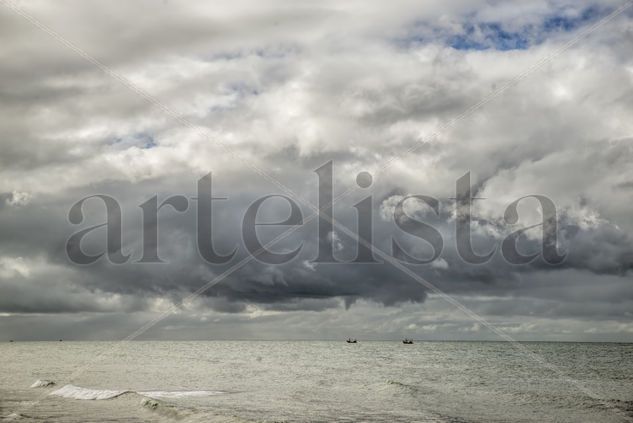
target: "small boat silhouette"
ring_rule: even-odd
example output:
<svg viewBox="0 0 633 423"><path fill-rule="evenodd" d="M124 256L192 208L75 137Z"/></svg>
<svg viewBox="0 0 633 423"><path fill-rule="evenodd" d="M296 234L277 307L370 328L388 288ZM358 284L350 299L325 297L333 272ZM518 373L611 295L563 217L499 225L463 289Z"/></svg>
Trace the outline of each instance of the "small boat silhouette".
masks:
<svg viewBox="0 0 633 423"><path fill-rule="evenodd" d="M409 345L414 343L413 340L405 338L402 342L404 343L402 344L407 344Z"/></svg>
<svg viewBox="0 0 633 423"><path fill-rule="evenodd" d="M353 344L357 343L357 340L355 339L349 338L345 341L348 343L355 343Z"/></svg>

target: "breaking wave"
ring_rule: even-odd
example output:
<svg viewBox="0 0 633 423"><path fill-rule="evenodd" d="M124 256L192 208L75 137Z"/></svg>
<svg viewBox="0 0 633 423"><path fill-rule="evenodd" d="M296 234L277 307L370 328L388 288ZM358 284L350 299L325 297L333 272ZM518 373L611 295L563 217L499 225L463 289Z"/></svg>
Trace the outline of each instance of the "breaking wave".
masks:
<svg viewBox="0 0 633 423"><path fill-rule="evenodd" d="M37 379L30 387L31 388L39 388L50 387L55 385L55 382L47 380L41 380Z"/></svg>
<svg viewBox="0 0 633 423"><path fill-rule="evenodd" d="M73 399L84 400L106 400L115 398L125 394L136 394L153 399L174 399L194 397L207 397L224 394L226 392L220 391L203 390L185 391L144 391L122 390L91 389L68 384L50 393L50 395ZM38 381L32 385L32 387L47 386L52 385L38 385L38 382L46 382L54 385L54 382L46 381Z"/></svg>
<svg viewBox="0 0 633 423"><path fill-rule="evenodd" d="M198 411L190 407L183 408L174 404L166 403L162 401L165 400L187 398L200 398L226 394L227 392L215 390L193 390L189 391L181 390L168 391L166 390L144 391L127 390L93 389L67 384L60 388L52 391L49 395L76 400L112 400L125 395L129 399L140 398L140 406L145 409L163 417L167 417L171 420L199 422L208 422L206 414L199 415ZM41 387L52 386L56 383L50 381L37 380L31 387ZM232 419L225 419L221 421L239 421ZM17 415L12 418L18 418L21 417Z"/></svg>
<svg viewBox="0 0 633 423"><path fill-rule="evenodd" d="M68 384L50 393L50 395L81 400L105 400L115 398L127 393L133 393L133 391L127 390L106 390L88 389Z"/></svg>

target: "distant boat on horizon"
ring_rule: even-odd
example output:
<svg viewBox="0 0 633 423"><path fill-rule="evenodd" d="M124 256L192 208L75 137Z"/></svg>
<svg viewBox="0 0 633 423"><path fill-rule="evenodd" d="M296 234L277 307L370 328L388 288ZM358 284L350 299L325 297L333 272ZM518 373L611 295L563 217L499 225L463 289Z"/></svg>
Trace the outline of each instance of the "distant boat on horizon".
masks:
<svg viewBox="0 0 633 423"><path fill-rule="evenodd" d="M345 341L348 343L357 343L357 340L355 339L349 338Z"/></svg>
<svg viewBox="0 0 633 423"><path fill-rule="evenodd" d="M409 345L414 343L413 340L405 338L402 342L403 344L407 344Z"/></svg>

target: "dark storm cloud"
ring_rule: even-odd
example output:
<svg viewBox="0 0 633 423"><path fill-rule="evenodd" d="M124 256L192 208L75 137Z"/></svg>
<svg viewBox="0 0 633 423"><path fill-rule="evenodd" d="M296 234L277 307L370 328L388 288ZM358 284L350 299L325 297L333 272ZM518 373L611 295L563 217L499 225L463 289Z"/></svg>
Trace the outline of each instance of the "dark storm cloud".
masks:
<svg viewBox="0 0 633 423"><path fill-rule="evenodd" d="M214 266L204 262L197 252L194 201L187 212L180 213L167 209L161 212L159 254L167 263L157 264L136 263L142 252L141 241L142 237L139 205L153 192L160 193L161 200L178 192L178 188L195 185L182 175L177 181L159 180L137 184L109 184L95 187L97 192L117 194L123 209L123 251L131 256L130 262L122 265L112 264L104 258L93 265L79 266L71 264L65 254L65 240L79 228L103 222L105 214L99 199L87 205L89 220L76 227L66 221L68 205L90 192L75 191L69 198L35 200L27 206L7 206L0 214L0 221L5 229L0 251L14 256L39 258L40 262L25 262L29 274L22 274L5 264L2 312L48 312L105 311L111 309L144 310L152 307L152 299L165 298L181 307L181 299L220 274L231 265L248 256L240 237L241 217L249 204L268 188L263 184L252 184L250 194L243 192L214 206L213 239L217 250L225 254L238 246L238 254L228 265ZM206 306L221 312L242 312L248 304L259 304L270 310L321 310L340 305L333 299L341 299L348 307L359 300L370 300L388 306L411 302L423 302L427 295L425 288L389 264L348 264L356 253L356 241L340 233L341 250L336 255L344 263L332 264L311 263L316 257L317 229L314 221L270 249L277 251L289 251L303 243L303 252L287 265L273 266L253 260L204 293ZM540 285L531 281L533 274L565 275L564 270L589 271L596 275L620 275L606 279L611 287L630 285L626 277L631 261L631 249L628 235L607 222L584 229L575 225L572 217L561 215L560 236L562 247L568 255L563 265L551 266L538 259L529 265L515 266L504 261L499 252L500 236L491 236L474 229L472 236L476 252L482 254L496 247L497 251L490 263L482 265L466 264L455 251L454 226L450 213L452 206L447 202L441 216L434 219L418 213L415 218L433 223L445 236L446 246L440 260L428 266L414 266L415 271L450 294L505 296L516 294L539 297ZM391 238L395 236L405 249L424 256L425 242L403 234L393 223L380 217L381 200L374 200L374 217L377 248L391 253ZM354 228L355 216L350 200L336 207L335 218ZM87 251L102 252L105 245L105 234L97 232L83 245ZM282 202L272 202L265 207L266 214L280 221L288 213ZM562 289L555 291L555 300L577 302L578 291ZM540 238L522 240L520 247L526 251L539 251ZM509 232L500 222L485 222L494 233ZM622 290L615 289L601 301L616 301L622 297ZM563 306L550 310L548 314L569 313L570 308ZM277 229L260 234L265 241L283 230ZM198 195L190 188L181 192L190 198ZM586 312L595 317L600 307L590 308ZM583 287L579 289L593 301L594 295ZM555 277L548 284L561 284ZM393 192L382 196L384 203ZM218 192L225 189L218 183ZM306 218L311 211L304 210Z"/></svg>

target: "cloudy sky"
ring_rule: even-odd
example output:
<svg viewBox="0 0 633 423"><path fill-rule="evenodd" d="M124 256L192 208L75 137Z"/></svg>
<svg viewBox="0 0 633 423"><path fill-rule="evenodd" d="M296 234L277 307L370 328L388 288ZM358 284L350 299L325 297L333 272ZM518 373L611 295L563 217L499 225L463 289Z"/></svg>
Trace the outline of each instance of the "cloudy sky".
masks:
<svg viewBox="0 0 633 423"><path fill-rule="evenodd" d="M516 339L633 341L633 221L630 216L633 193L633 11L623 0L451 1L243 1L196 3L179 0L118 2L88 1L0 1L0 335L4 339L121 339L158 316L165 317L141 335L139 339L338 339L352 336L362 339L500 339L491 326ZM427 207L412 205L407 212L437 227L445 240L441 256L430 264L405 266L462 305L460 309L389 261L371 264L347 263L356 257L357 241L338 226L330 236L340 264L315 263L318 227L310 204L317 201L317 169L332 160L335 196L346 193L334 206L336 223L356 232L356 204L371 195L375 247L389 254L393 237L414 256L428 255L428 244L401 231L393 220L394 206L406 195L428 195L439 199L437 216ZM287 264L272 265L248 258L239 227L247 207L263 195L295 193L306 223L270 249L290 252L303 242L301 253ZM516 227L503 224L504 211L511 202L532 193L549 197L557 207L559 247L568 254L563 264L549 265L539 258L524 266L505 263L498 250L502 239L511 231L540 222L538 202L524 200ZM114 264L105 257L90 265L74 265L66 256L66 242L73 233L104 221L104 207L97 199L86 202L82 224L69 223L68 211L81 197L107 193L122 205L123 251L132 257L127 264ZM473 242L478 255L496 251L489 263L467 264L455 252L455 181L469 172L473 189ZM227 265L210 265L196 250L196 188L198 179L212 172L214 202L213 241L218 253L238 252ZM141 205L156 194L161 201L175 194L190 198L188 210L161 209L159 231L161 263L136 263L142 254ZM282 199L271 199L262 208L261 219L272 222L286 219L289 207ZM103 227L85 238L87 251L102 252L106 245ZM522 237L525 252L539 245L539 228ZM365 170L374 176L370 188L358 188L355 176ZM187 296L224 273L223 279L194 299ZM261 239L273 240L284 228L262 228Z"/></svg>

